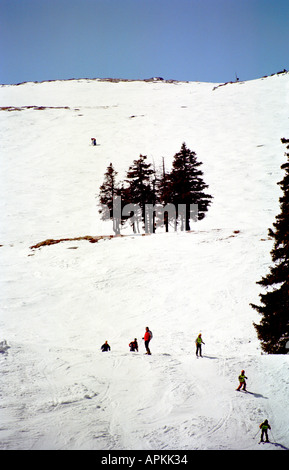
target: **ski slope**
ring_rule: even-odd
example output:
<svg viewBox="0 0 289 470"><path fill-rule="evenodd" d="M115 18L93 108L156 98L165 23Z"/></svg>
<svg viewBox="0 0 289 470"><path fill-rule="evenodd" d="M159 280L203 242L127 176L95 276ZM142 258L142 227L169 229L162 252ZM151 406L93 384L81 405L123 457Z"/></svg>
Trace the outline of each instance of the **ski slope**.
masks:
<svg viewBox="0 0 289 470"><path fill-rule="evenodd" d="M256 283L268 270L273 240L268 239L268 231L279 212L280 187L276 183L283 178L284 149L279 138L288 136L289 74L285 73L257 80L224 85L191 82L82 80L42 82L0 87L0 157L1 161L0 292L0 357L1 409L0 448L10 450L86 450L278 450L289 449L289 355L262 355L253 324L259 317L249 304L259 302L260 287ZM184 141L196 153L214 201L205 219L193 224L191 232L173 232L143 236L133 234L129 227L124 228L121 237L103 238L93 244L81 237L112 234L112 224L99 219L96 195L108 165L112 162L122 181L131 162L143 153L158 169L164 156L167 169ZM259 425L266 417L271 425L270 444L259 445ZM142 338L147 325L153 330L152 356L146 356ZM235 391L241 369L246 371L248 393ZM204 341L203 358L196 358L194 341L201 331ZM48 239L72 239L31 250L33 245ZM139 353L131 353L127 344L137 336L139 343ZM112 351L103 354L99 348L107 339ZM97 147L90 146L91 136L97 138Z"/></svg>

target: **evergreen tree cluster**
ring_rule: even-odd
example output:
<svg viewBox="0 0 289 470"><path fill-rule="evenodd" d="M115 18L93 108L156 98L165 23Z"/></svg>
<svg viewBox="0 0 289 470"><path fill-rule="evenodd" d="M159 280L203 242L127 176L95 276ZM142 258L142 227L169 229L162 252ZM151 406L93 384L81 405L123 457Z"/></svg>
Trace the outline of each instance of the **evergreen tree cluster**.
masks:
<svg viewBox="0 0 289 470"><path fill-rule="evenodd" d="M260 307L254 304L250 305L259 312L262 317L260 324L254 324L263 351L272 354L284 354L289 352L289 152L285 152L288 161L280 167L285 171L285 175L282 181L278 183L283 191L283 195L279 199L281 211L273 225L274 229L269 229L269 236L274 239L274 244L271 253L273 264L270 268L270 272L257 283L266 288L266 294L260 294L261 303ZM289 139L282 138L281 142L286 145L286 149L289 150Z"/></svg>
<svg viewBox="0 0 289 470"><path fill-rule="evenodd" d="M146 205L160 206L166 209L170 205L174 205L176 212L174 218L167 209L164 213L164 224L168 232L170 220L180 220L179 207L184 208L183 217L183 223L186 230L190 230L190 204L198 205L197 220L203 219L211 203L212 196L203 192L208 187L203 180L203 173L200 169L202 163L197 161L196 153L192 151L183 143L179 152L175 154L170 172L166 171L163 158L163 165L161 171L156 171L152 164L148 163L147 156L140 155L138 159L133 161L126 174L126 178L122 183L117 183L117 174L111 162L104 176L104 181L100 188L99 199L101 206L106 206L106 210L100 209L103 219L110 217L113 221L115 233L119 233L119 223L123 224L131 216L134 204L139 208L139 214L134 214L134 231L138 230L136 226L140 220L145 227L153 226L151 232L155 231L157 214L153 214L153 220L146 220L147 216ZM114 199L117 195L121 197L121 207L119 212L122 220L116 220L114 215Z"/></svg>

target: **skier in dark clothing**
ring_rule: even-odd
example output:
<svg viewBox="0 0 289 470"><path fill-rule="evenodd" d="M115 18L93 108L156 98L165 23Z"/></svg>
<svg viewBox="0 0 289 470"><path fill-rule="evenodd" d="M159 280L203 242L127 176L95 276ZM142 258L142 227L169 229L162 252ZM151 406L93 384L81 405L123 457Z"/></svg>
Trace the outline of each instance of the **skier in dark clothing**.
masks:
<svg viewBox="0 0 289 470"><path fill-rule="evenodd" d="M139 352L138 351L138 345L137 338L135 338L134 341L133 341L129 343L130 351L134 352L135 351Z"/></svg>
<svg viewBox="0 0 289 470"><path fill-rule="evenodd" d="M264 442L263 440L264 434L266 438L266 440L265 442L269 442L268 433L268 429L272 429L271 428L269 424L267 419L262 423L261 423L259 427L261 430L261 437L260 442Z"/></svg>
<svg viewBox="0 0 289 470"><path fill-rule="evenodd" d="M149 329L149 327L146 327L146 330L143 339L145 342L146 354L151 355L151 352L149 347L149 343L152 338L152 333Z"/></svg>
<svg viewBox="0 0 289 470"><path fill-rule="evenodd" d="M106 340L105 342L101 347L102 352L105 352L110 351L111 347L110 349L110 346Z"/></svg>

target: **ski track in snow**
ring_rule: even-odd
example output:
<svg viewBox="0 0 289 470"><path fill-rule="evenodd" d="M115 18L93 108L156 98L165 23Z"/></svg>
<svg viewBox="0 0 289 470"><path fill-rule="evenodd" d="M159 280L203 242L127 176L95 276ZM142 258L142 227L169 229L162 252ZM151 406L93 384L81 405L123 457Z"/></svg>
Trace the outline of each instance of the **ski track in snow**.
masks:
<svg viewBox="0 0 289 470"><path fill-rule="evenodd" d="M1 106L44 106L48 109L1 110L1 206L0 249L1 341L8 340L0 355L1 407L0 449L84 449L105 450L144 449L148 450L207 449L273 450L289 449L288 380L288 356L262 356L253 324L260 319L248 304L258 302L259 288L255 283L267 272L272 244L266 233L278 212L278 201L284 150L279 139L287 136L288 114L284 106L284 97L288 91L288 73L266 79L224 86L212 92L213 84L183 83L113 83L84 80L0 87ZM45 239L107 234L112 226L98 219L95 197L107 166L112 161L121 178L128 167L141 152L161 165L161 156L173 157L184 140L203 163L204 178L214 199L205 221L193 225L190 233L163 233L142 237L125 230L126 237L100 240L96 245L83 240L65 242L31 251L30 246ZM267 417L272 427L271 444L259 446L259 424ZM147 324L153 331L152 356L146 356L142 338ZM248 393L236 392L237 378L243 368L246 372ZM196 358L194 341L199 331L204 335L203 358ZM135 337L139 338L139 353L129 353L128 344ZM107 339L113 349L107 353L100 353L100 346ZM93 135L99 145L94 148L88 145Z"/></svg>

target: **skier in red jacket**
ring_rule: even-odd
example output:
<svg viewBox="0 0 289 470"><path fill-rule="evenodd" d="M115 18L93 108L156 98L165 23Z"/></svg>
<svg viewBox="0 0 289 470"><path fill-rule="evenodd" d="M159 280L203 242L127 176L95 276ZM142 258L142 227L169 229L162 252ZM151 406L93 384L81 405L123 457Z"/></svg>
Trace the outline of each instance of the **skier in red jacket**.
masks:
<svg viewBox="0 0 289 470"><path fill-rule="evenodd" d="M146 354L151 355L151 352L149 347L149 343L152 338L152 334L148 327L146 327L146 330L143 338L145 342Z"/></svg>

